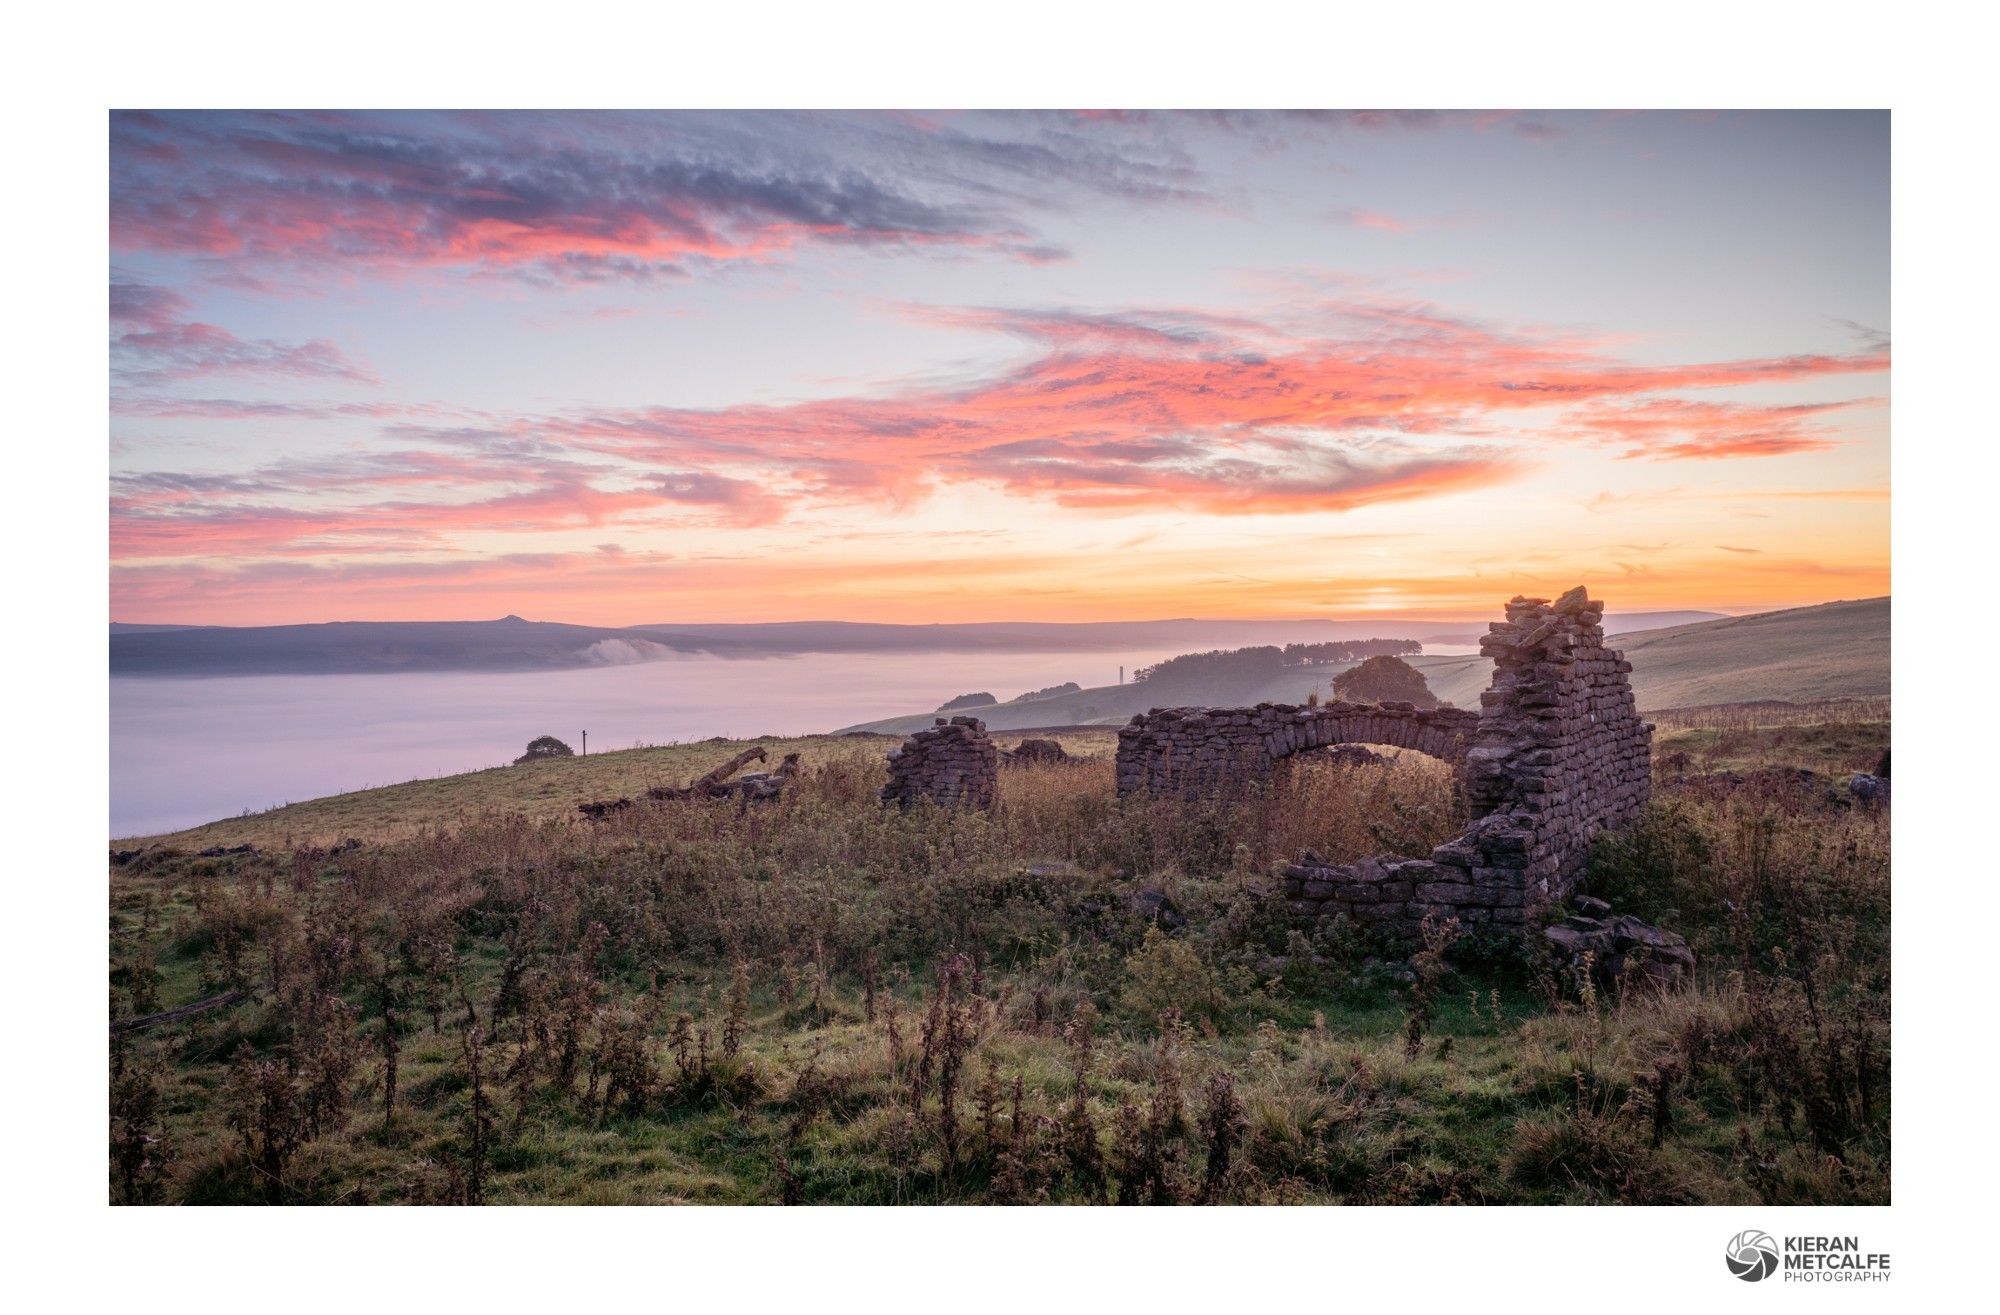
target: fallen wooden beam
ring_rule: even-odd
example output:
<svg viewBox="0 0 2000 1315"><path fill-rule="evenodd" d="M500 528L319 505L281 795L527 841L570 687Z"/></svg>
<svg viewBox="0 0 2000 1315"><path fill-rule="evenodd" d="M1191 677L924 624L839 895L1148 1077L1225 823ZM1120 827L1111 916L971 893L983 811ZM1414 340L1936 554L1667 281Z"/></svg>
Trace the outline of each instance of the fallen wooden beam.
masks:
<svg viewBox="0 0 2000 1315"><path fill-rule="evenodd" d="M765 761L766 751L760 746L754 746L739 753L726 763L701 776L685 789L668 786L657 786L646 791L650 799L684 799L700 797L713 797L728 793L722 782L750 761Z"/></svg>
<svg viewBox="0 0 2000 1315"><path fill-rule="evenodd" d="M111 1020L110 1033L119 1034L144 1029L160 1023L177 1021L205 1011L230 1005L245 998L246 994L243 990L231 990L175 1009L140 1017Z"/></svg>
<svg viewBox="0 0 2000 1315"><path fill-rule="evenodd" d="M765 761L766 751L760 746L754 746L739 753L727 763L707 773L695 781L689 788L690 795L708 793L751 761Z"/></svg>
<svg viewBox="0 0 2000 1315"><path fill-rule="evenodd" d="M749 801L775 799L800 769L800 754L789 753L773 771L752 773L737 780L727 779L750 762L768 760L763 746L754 746L739 753L726 763L704 774L687 787L653 786L645 792L644 799L651 801L736 798L746 806ZM600 821L632 806L635 801L629 798L589 801L578 806L577 812L593 820Z"/></svg>

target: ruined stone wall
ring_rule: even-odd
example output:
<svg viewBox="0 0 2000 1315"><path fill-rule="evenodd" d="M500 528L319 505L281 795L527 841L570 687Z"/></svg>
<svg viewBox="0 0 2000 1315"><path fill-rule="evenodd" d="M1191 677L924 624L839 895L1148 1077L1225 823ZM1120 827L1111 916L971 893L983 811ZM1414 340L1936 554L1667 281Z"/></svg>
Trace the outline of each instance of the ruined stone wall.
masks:
<svg viewBox="0 0 2000 1315"><path fill-rule="evenodd" d="M1279 763L1295 754L1339 744L1374 743L1413 749L1458 765L1464 761L1481 720L1479 714L1455 709L1420 710L1410 703L1361 704L1338 702L1318 707L1260 704L1253 708L1168 708L1137 715L1119 734L1116 770L1117 789L1121 795L1139 791L1158 796L1238 793L1253 784L1270 780Z"/></svg>
<svg viewBox="0 0 2000 1315"><path fill-rule="evenodd" d="M1554 602L1517 596L1481 644L1496 665L1464 767L1464 788L1475 820L1464 834L1433 850L1430 859L1370 859L1357 864L1329 865L1310 853L1284 871L1284 890L1294 912L1309 918L1343 913L1356 920L1413 928L1427 915L1456 916L1464 923L1522 923L1537 906L1566 898L1584 871L1595 835L1633 822L1650 797L1652 728L1639 719L1629 683L1630 664L1603 643L1601 602L1591 601L1580 587Z"/></svg>
<svg viewBox="0 0 2000 1315"><path fill-rule="evenodd" d="M1467 762L1466 788L1476 814L1520 817L1536 838L1528 850L1527 880L1539 890L1565 895L1584 868L1595 834L1634 822L1650 798L1652 727L1639 719L1629 679L1632 665L1604 644L1601 601L1592 601L1579 586L1551 605L1544 600L1517 597L1508 604L1506 622L1491 625L1481 650L1497 664L1493 682L1483 694L1480 731Z"/></svg>
<svg viewBox="0 0 2000 1315"><path fill-rule="evenodd" d="M993 807L997 793L998 754L981 720L966 715L937 719L932 728L915 733L888 754L889 780L880 793L881 802L906 806L918 800L929 800L943 807Z"/></svg>

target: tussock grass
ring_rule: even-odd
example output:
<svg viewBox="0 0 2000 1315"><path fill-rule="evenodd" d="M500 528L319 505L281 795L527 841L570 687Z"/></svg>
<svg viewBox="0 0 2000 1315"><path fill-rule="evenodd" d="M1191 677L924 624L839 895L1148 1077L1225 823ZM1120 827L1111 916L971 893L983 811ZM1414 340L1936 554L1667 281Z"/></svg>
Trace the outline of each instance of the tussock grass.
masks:
<svg viewBox="0 0 2000 1315"><path fill-rule="evenodd" d="M537 818L568 818L580 802L638 795L655 785L684 786L747 747L762 745L773 768L787 753L798 752L808 766L845 758L879 759L901 736L813 736L797 738L718 739L588 754L358 790L216 821L178 832L114 840L114 849L159 844L194 850L251 843L263 847L330 846L350 837L373 841L403 839L437 828L461 828L495 817L517 814ZM1108 756L1115 746L1115 729L1039 736L1058 739L1070 753ZM1011 749L1020 737L996 732L995 743Z"/></svg>
<svg viewBox="0 0 2000 1315"><path fill-rule="evenodd" d="M108 1190L114 1202L516 1202L1879 1202L1888 1199L1888 815L1794 792L1690 787L1666 778L1646 822L1596 855L1595 888L1689 936L1703 956L1697 988L1664 997L1610 990L1580 996L1523 944L1449 947L1415 975L1402 948L1337 925L1295 928L1268 892L1268 866L1310 845L1329 857L1426 849L1458 826L1447 776L1412 754L1380 767L1306 764L1266 795L1228 804L1116 800L1106 760L1003 769L999 807L989 815L879 809L880 744L826 741L781 801L749 809L688 800L634 808L600 825L535 810L401 819L361 848L201 858L163 853L112 872L110 966L116 1013L168 1008L235 985L244 1002L114 1042ZM676 770L693 776L727 746L705 746Z"/></svg>

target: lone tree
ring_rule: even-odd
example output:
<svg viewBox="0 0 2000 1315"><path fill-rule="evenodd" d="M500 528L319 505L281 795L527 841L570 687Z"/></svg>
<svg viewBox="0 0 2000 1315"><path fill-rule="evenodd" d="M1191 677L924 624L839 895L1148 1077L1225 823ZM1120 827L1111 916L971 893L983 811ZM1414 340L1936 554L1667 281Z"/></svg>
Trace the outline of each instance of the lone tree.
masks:
<svg viewBox="0 0 2000 1315"><path fill-rule="evenodd" d="M1353 702L1378 703L1397 701L1410 703L1423 710L1438 707L1438 700L1429 689L1422 673L1397 657L1382 655L1368 658L1356 666L1336 676L1331 683L1335 699Z"/></svg>
<svg viewBox="0 0 2000 1315"><path fill-rule="evenodd" d="M515 760L515 766L548 759L569 757L574 756L571 747L556 737L544 735L529 742L523 755Z"/></svg>

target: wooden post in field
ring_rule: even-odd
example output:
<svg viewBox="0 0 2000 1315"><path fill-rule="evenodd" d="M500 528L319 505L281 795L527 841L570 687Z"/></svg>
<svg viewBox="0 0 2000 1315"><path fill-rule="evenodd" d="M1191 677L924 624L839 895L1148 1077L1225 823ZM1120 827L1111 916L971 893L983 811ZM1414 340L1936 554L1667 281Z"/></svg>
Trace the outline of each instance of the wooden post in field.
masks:
<svg viewBox="0 0 2000 1315"><path fill-rule="evenodd" d="M581 732L582 747L580 756L587 756L587 741L588 735L587 730Z"/></svg>

